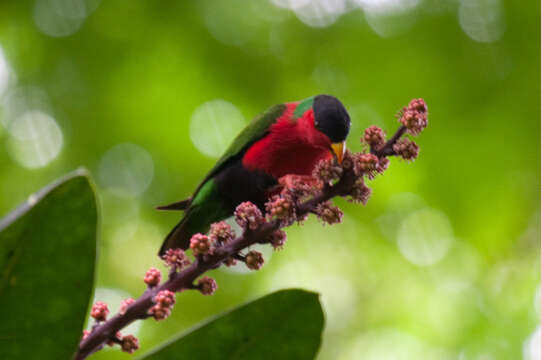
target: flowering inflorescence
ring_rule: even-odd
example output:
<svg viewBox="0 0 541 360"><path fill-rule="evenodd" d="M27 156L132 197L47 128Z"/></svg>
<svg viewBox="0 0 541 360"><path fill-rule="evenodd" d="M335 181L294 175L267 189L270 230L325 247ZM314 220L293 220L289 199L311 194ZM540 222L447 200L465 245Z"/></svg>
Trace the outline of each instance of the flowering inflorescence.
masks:
<svg viewBox="0 0 541 360"><path fill-rule="evenodd" d="M343 171L342 167L337 164L333 159L326 159L319 162L316 166L313 171L313 177L319 180L325 184L328 184L334 181L339 179L341 176Z"/></svg>
<svg viewBox="0 0 541 360"><path fill-rule="evenodd" d="M105 321L109 312L109 310L107 304L101 301L97 301L93 306L91 310L91 317L92 317L98 322Z"/></svg>
<svg viewBox="0 0 541 360"><path fill-rule="evenodd" d="M248 252L244 259L245 262L247 267L252 270L258 270L262 267L264 263L264 259L262 254L257 251L253 250L249 252Z"/></svg>
<svg viewBox="0 0 541 360"><path fill-rule="evenodd" d="M269 242L274 249L277 250L281 250L285 244L287 239L287 236L284 230L277 230L272 233L270 237Z"/></svg>
<svg viewBox="0 0 541 360"><path fill-rule="evenodd" d="M423 99L413 99L399 114L399 120L407 129L409 133L415 136L420 134L423 129L427 127L428 121L428 109Z"/></svg>
<svg viewBox="0 0 541 360"><path fill-rule="evenodd" d="M388 156L396 155L408 161L414 160L419 154L419 146L409 138L400 138L406 133L416 136L427 126L427 107L423 99L413 99L399 114L398 120L402 125L388 141L385 132L377 126L368 127L361 138L361 142L367 150L358 154L346 151L340 165L333 159L324 159L316 165L311 176L301 175L286 175L278 181L281 191L278 195L274 194L262 208L250 202L244 202L238 205L234 212L235 221L243 229L238 238L230 225L222 221L212 224L207 235L198 233L191 237L189 246L195 259L192 263L182 249L168 249L162 258L166 266L170 268L169 279L161 285L161 272L156 268L151 268L145 273L144 280L148 288L140 300L126 299L121 302L119 316L129 316L131 320L152 317L157 320L164 320L170 315L175 302L175 292L193 288L205 295L213 295L217 289L217 281L207 276L201 276L194 285L196 279L206 271L222 265L233 266L242 260L248 269L260 270L264 263L263 254L253 249L243 255L241 251L256 243L269 244L276 250L282 249L287 241L286 233L281 229L296 222L300 223L312 212L324 224L337 224L343 220L343 212L329 201L336 196L344 196L349 201L365 205L373 192L366 184L366 179L372 180L375 176L384 172L389 166ZM82 358L104 346L117 344L126 352L131 353L138 349L140 342L132 335L123 336L117 331L113 337L110 331L101 333L100 343L95 343L93 348L86 349ZM106 304L98 301L92 306L91 315L97 322L90 331L84 330L81 346L102 329L107 322L109 310Z"/></svg>
<svg viewBox="0 0 541 360"><path fill-rule="evenodd" d="M197 287L203 295L212 295L217 289L217 284L215 280L207 276L205 276L198 280Z"/></svg>
<svg viewBox="0 0 541 360"><path fill-rule="evenodd" d="M214 247L209 237L202 234L198 233L193 235L190 241L190 247L194 256L206 255L213 252Z"/></svg>
<svg viewBox="0 0 541 360"><path fill-rule="evenodd" d="M212 243L220 245L228 243L235 238L235 233L232 229L230 225L223 221L216 223L212 224L209 233L209 238Z"/></svg>
<svg viewBox="0 0 541 360"><path fill-rule="evenodd" d="M133 298L127 298L129 299L122 300L120 304L120 307L119 312L121 315L125 314L129 306L136 302L135 301Z"/></svg>
<svg viewBox="0 0 541 360"><path fill-rule="evenodd" d="M238 225L245 229L255 230L262 224L266 221L265 220L260 209L257 206L250 202L244 202L238 205L234 213L235 219Z"/></svg>
<svg viewBox="0 0 541 360"><path fill-rule="evenodd" d="M166 265L172 269L172 271L179 271L186 267L190 265L190 261L184 251L178 248L174 249L168 249L162 257Z"/></svg>
<svg viewBox="0 0 541 360"><path fill-rule="evenodd" d="M116 332L115 334L106 339L104 344L110 346L117 344L121 346L122 351L132 353L139 348L139 343L137 338L131 335L122 336L120 332ZM90 335L98 329L99 324L107 320L107 316L109 313L108 305L101 301L97 301L92 307L90 315L95 319L96 323L91 330L83 330L82 340L86 340ZM127 307L136 301L132 299L126 299L121 304L121 308L119 312L121 314L125 313Z"/></svg>
<svg viewBox="0 0 541 360"><path fill-rule="evenodd" d="M148 314L152 316L157 320L162 320L166 318L170 315L172 309L176 301L175 298L175 293L169 290L161 290L153 299L154 305L149 309Z"/></svg>
<svg viewBox="0 0 541 360"><path fill-rule="evenodd" d="M153 267L151 267L146 273L144 278L144 282L151 288L156 286L160 283L161 279L161 272L157 269Z"/></svg>
<svg viewBox="0 0 541 360"><path fill-rule="evenodd" d="M393 146L393 151L398 155L404 159L411 161L417 158L419 151L419 146L414 142L407 138L403 138L398 141Z"/></svg>
<svg viewBox="0 0 541 360"><path fill-rule="evenodd" d="M323 224L327 224L331 225L339 223L342 221L343 214L341 210L337 207L332 205L330 201L325 202L321 203L315 208L315 212L318 218Z"/></svg>
<svg viewBox="0 0 541 360"><path fill-rule="evenodd" d="M273 196L265 205L268 220L278 220L285 226L293 223L296 219L295 203L290 195L286 194Z"/></svg>
<svg viewBox="0 0 541 360"><path fill-rule="evenodd" d="M368 144L371 148L375 149L379 149L380 148L384 145L385 141L385 132L380 128L374 125L373 125L368 128L365 131L363 138L361 139L364 143Z"/></svg>

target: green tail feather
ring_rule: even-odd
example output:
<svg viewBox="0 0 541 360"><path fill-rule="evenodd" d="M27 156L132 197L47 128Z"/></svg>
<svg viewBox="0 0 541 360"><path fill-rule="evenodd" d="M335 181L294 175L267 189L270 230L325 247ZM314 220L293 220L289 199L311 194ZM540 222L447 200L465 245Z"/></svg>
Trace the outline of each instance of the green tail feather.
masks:
<svg viewBox="0 0 541 360"><path fill-rule="evenodd" d="M223 199L218 193L214 182L211 178L199 191L182 219L171 231L165 239L160 249L159 254L161 256L170 248L180 248L185 250L189 247L191 237L196 233L207 233L211 224L224 219L231 215L232 210L226 204Z"/></svg>

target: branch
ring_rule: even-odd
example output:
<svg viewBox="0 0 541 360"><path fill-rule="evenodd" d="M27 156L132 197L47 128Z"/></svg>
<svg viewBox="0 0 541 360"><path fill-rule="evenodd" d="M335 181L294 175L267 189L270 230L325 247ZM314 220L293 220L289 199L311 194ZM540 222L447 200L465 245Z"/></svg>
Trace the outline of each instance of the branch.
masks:
<svg viewBox="0 0 541 360"><path fill-rule="evenodd" d="M370 153L358 154L346 153L341 166L330 160L320 162L314 171L314 176L318 181L305 182L301 177L287 183L288 187L283 190L281 195L273 196L266 205L266 217L252 203L241 203L235 211L236 220L243 229L242 235L235 237L229 225L223 222L212 225L209 235L196 234L192 237L190 247L195 257L191 264L182 249L169 250L163 259L171 268L167 281L159 285L162 274L156 269L151 268L144 278L149 288L136 300L131 299L124 301L120 312L107 320L108 309L105 303L97 302L92 309L91 315L97 321L91 331L85 333L75 356L76 360L83 359L107 345L119 344L124 352L134 352L138 347L138 340L130 335L122 337L119 331L134 321L153 317L157 320L166 319L175 301L174 293L190 289L197 289L205 295L211 295L217 287L215 281L205 276L195 285L194 281L201 275L224 264L229 266L237 261L244 261L249 269L258 270L263 264L263 256L254 250L243 256L241 251L257 243L267 243L276 248L283 246L285 242L285 234L281 229L304 219L311 213L315 213L319 219L330 224L340 222L342 215L340 210L330 204L329 200L337 196L346 196L352 201L365 204L372 191L364 184L364 176L372 178L385 170L388 164L387 156L398 155L410 161L417 156L418 146L410 140L400 138L408 131L417 135L422 129L410 127L403 118L407 112L415 110L419 120L414 124L426 124L426 105L420 110L420 100L413 100L404 110L400 119L403 124L389 140L385 142L383 131L376 127L369 127L364 134L364 142L370 146ZM412 147L416 147L417 151L412 158Z"/></svg>

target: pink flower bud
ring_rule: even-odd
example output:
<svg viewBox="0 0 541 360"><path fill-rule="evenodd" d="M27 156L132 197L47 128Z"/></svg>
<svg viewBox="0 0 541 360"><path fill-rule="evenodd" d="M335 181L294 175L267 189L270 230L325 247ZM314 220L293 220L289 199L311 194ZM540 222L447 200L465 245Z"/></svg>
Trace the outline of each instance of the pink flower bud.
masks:
<svg viewBox="0 0 541 360"><path fill-rule="evenodd" d="M171 312L170 308L168 307L164 307L159 304L156 304L150 308L148 312L154 319L158 321L163 320L170 316Z"/></svg>
<svg viewBox="0 0 541 360"><path fill-rule="evenodd" d="M253 270L258 270L263 266L264 262L263 255L259 252L251 250L246 256L245 259L246 266L250 269Z"/></svg>
<svg viewBox="0 0 541 360"><path fill-rule="evenodd" d="M298 175L288 174L278 179L279 184L283 189L281 194L288 196L293 199L301 199L315 194L322 189L323 183L319 180L313 177L308 176L304 175Z"/></svg>
<svg viewBox="0 0 541 360"><path fill-rule="evenodd" d="M371 194L372 190L365 185L363 179L361 178L357 180L357 181L354 185L350 194L351 198L350 201L353 202L357 203L361 203L365 206Z"/></svg>
<svg viewBox="0 0 541 360"><path fill-rule="evenodd" d="M217 284L215 280L207 276L205 276L198 280L197 288L198 287L200 291L203 295L211 295L215 292L217 288Z"/></svg>
<svg viewBox="0 0 541 360"><path fill-rule="evenodd" d="M426 104L423 99L413 99L408 105L402 112L399 121L407 128L409 133L413 135L417 135L427 126L428 122L427 115L428 117L428 110Z"/></svg>
<svg viewBox="0 0 541 360"><path fill-rule="evenodd" d="M360 175L365 175L372 176L377 169L378 163L378 159L375 155L368 153L358 154L356 157L356 167Z"/></svg>
<svg viewBox="0 0 541 360"><path fill-rule="evenodd" d="M82 340L85 340L89 336L91 332L88 330L83 330L83 333Z"/></svg>
<svg viewBox="0 0 541 360"><path fill-rule="evenodd" d="M175 298L175 293L171 291L167 290L161 290L154 298L154 302L159 305L163 307L170 308L174 305L176 301Z"/></svg>
<svg viewBox="0 0 541 360"><path fill-rule="evenodd" d="M418 145L414 142L406 138L404 138L399 140L396 144L393 145L393 151L404 159L407 160L412 161L416 159L419 153L419 149Z"/></svg>
<svg viewBox="0 0 541 360"><path fill-rule="evenodd" d="M135 303L135 301L133 298L129 298L121 301L119 313L122 315L123 315L126 313L127 309L131 304Z"/></svg>
<svg viewBox="0 0 541 360"><path fill-rule="evenodd" d="M376 126L373 125L366 129L362 140L372 148L377 150L378 149L384 145L385 141L385 135L384 131L380 128Z"/></svg>
<svg viewBox="0 0 541 360"><path fill-rule="evenodd" d="M254 230L260 225L264 223L265 221L261 212L256 206L250 202L244 202L238 205L234 213L236 222L243 228L248 228Z"/></svg>
<svg viewBox="0 0 541 360"><path fill-rule="evenodd" d="M211 253L212 248L211 243L211 242L208 236L198 233L193 235L190 241L190 247L192 250L194 256L205 255Z"/></svg>
<svg viewBox="0 0 541 360"><path fill-rule="evenodd" d="M235 233L232 229L230 225L223 221L216 223L212 224L209 233L209 237L212 243L219 244L223 244L227 243L235 238Z"/></svg>
<svg viewBox="0 0 541 360"><path fill-rule="evenodd" d="M229 257L224 260L224 264L228 267L229 267L233 266L237 264L237 260L232 257Z"/></svg>
<svg viewBox="0 0 541 360"><path fill-rule="evenodd" d="M421 114L428 113L428 109L424 99L420 98L416 99L411 100L408 106L408 109L413 110Z"/></svg>
<svg viewBox="0 0 541 360"><path fill-rule="evenodd" d="M97 321L105 321L109 312L109 310L106 303L99 301L97 301L93 306L91 310L91 316Z"/></svg>
<svg viewBox="0 0 541 360"><path fill-rule="evenodd" d="M121 340L121 345L122 351L126 352L130 354L134 352L138 349L139 349L139 342L137 338L135 336L131 335L125 335Z"/></svg>
<svg viewBox="0 0 541 360"><path fill-rule="evenodd" d="M382 158L378 158L378 163L376 167L376 171L379 173L382 173L388 168L390 160L386 157L380 157Z"/></svg>
<svg viewBox="0 0 541 360"><path fill-rule="evenodd" d="M321 160L314 168L312 176L325 184L329 183L340 178L342 174L342 169L340 166L336 165L333 159L328 159L324 160Z"/></svg>
<svg viewBox="0 0 541 360"><path fill-rule="evenodd" d="M275 250L281 250L286 242L287 238L287 237L286 233L282 230L277 230L271 234L270 241L271 245L274 249Z"/></svg>
<svg viewBox="0 0 541 360"><path fill-rule="evenodd" d="M356 160L355 159L355 155L348 150L346 150L346 151L343 158L342 163L341 165L344 170L349 170L354 168Z"/></svg>
<svg viewBox="0 0 541 360"><path fill-rule="evenodd" d="M190 265L190 262L187 256L182 249L178 248L174 249L168 249L162 257L168 267L175 268L178 270L182 270L185 267Z"/></svg>
<svg viewBox="0 0 541 360"><path fill-rule="evenodd" d="M296 217L295 214L295 204L289 196L282 196L276 195L271 198L266 204L266 211L270 219L275 219L282 220L284 224L289 224L294 222Z"/></svg>
<svg viewBox="0 0 541 360"><path fill-rule="evenodd" d="M343 212L337 207L332 205L329 201L322 203L317 206L316 211L318 217L324 224L326 223L331 225L342 222Z"/></svg>
<svg viewBox="0 0 541 360"><path fill-rule="evenodd" d="M159 284L161 280L161 272L157 269L153 267L151 267L146 273L144 278L144 282L149 286L147 287L153 287Z"/></svg>

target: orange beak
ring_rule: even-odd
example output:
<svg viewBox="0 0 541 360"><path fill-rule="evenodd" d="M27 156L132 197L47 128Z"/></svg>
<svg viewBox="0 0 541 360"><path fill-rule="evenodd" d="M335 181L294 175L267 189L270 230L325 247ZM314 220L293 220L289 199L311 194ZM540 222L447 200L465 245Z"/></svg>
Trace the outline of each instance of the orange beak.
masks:
<svg viewBox="0 0 541 360"><path fill-rule="evenodd" d="M339 143L333 143L331 146L332 151L336 157L337 160L339 164L341 164L346 150L346 141Z"/></svg>

